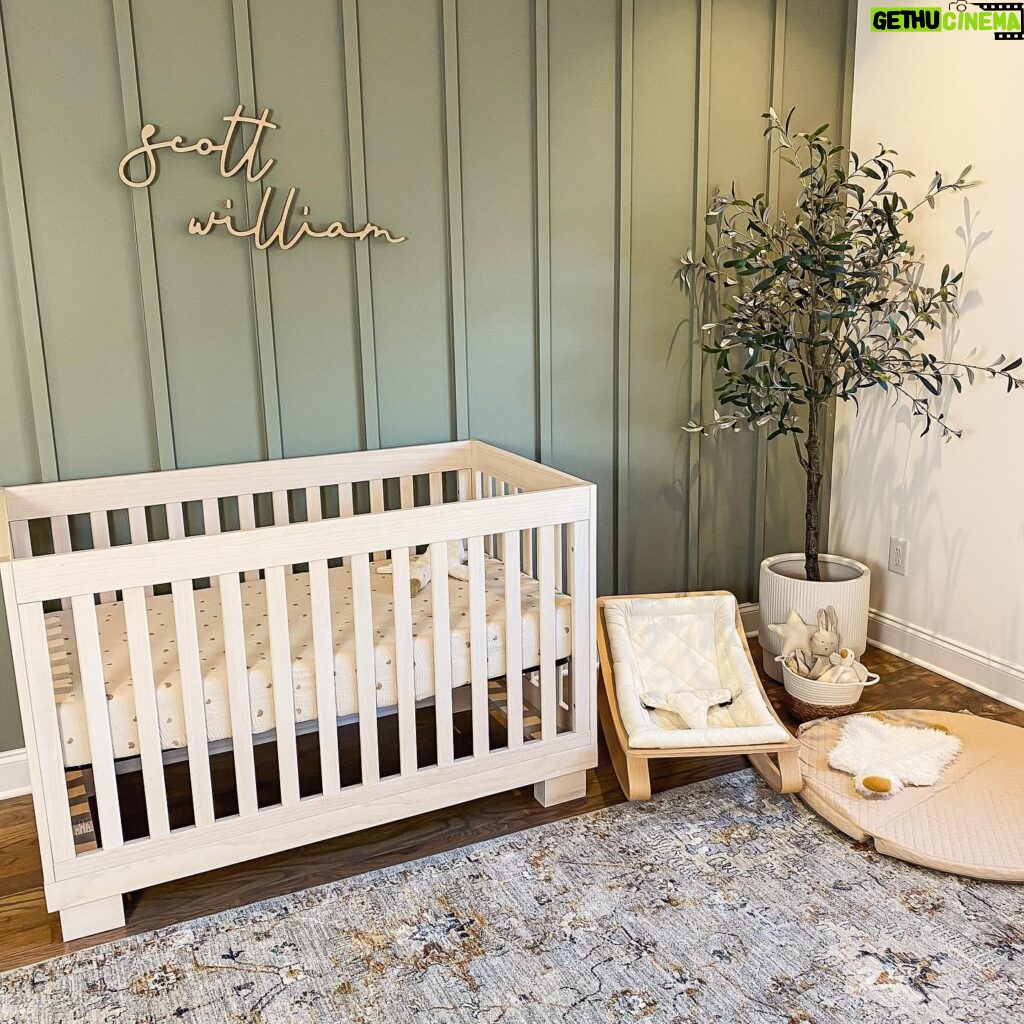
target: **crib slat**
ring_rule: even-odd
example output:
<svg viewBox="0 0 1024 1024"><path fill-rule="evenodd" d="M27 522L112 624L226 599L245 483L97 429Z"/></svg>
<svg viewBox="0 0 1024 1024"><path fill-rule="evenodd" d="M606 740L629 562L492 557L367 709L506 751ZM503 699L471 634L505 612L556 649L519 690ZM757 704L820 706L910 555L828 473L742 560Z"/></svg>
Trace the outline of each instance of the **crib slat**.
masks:
<svg viewBox="0 0 1024 1024"><path fill-rule="evenodd" d="M176 502L165 505L168 535L168 539L172 540L185 538L186 534L184 522L184 513L182 503Z"/></svg>
<svg viewBox="0 0 1024 1024"><path fill-rule="evenodd" d="M102 843L104 850L120 847L123 843L112 743L95 602L92 594L72 596L71 602L91 757Z"/></svg>
<svg viewBox="0 0 1024 1024"><path fill-rule="evenodd" d="M306 500L307 518L307 522L317 522L322 520L322 500L321 491L319 486L310 486L305 489Z"/></svg>
<svg viewBox="0 0 1024 1024"><path fill-rule="evenodd" d="M493 534L490 538L490 554L494 558L502 558L501 545L501 536L497 534ZM496 476L489 477L490 483L490 497L497 498L501 496L502 490L502 481Z"/></svg>
<svg viewBox="0 0 1024 1024"><path fill-rule="evenodd" d="M443 504L443 480L441 472L433 472L429 474L429 500L431 505Z"/></svg>
<svg viewBox="0 0 1024 1024"><path fill-rule="evenodd" d="M222 531L219 501L217 498L207 498L202 500L204 535L219 535Z"/></svg>
<svg viewBox="0 0 1024 1024"><path fill-rule="evenodd" d="M540 642L541 718L541 738L545 740L553 738L557 732L557 706L556 675L554 557L553 526L544 526L537 528Z"/></svg>
<svg viewBox="0 0 1024 1024"><path fill-rule="evenodd" d="M343 483L338 485L339 514L343 518L354 516L354 506L353 485L350 483ZM351 565L351 556L344 556L342 559L342 565Z"/></svg>
<svg viewBox="0 0 1024 1024"><path fill-rule="evenodd" d="M144 506L135 506L128 509L129 522L131 542L134 545L144 544L149 542L148 526L146 516L146 510Z"/></svg>
<svg viewBox="0 0 1024 1024"><path fill-rule="evenodd" d="M531 577L535 576L533 533L532 530L527 529L522 531L521 536L521 556L522 560L521 567L521 571ZM516 493L523 493L523 488L516 487Z"/></svg>
<svg viewBox="0 0 1024 1024"><path fill-rule="evenodd" d="M258 810L253 745L249 680L246 656L245 635L240 581L237 573L229 573L218 577L229 693L229 712L231 724L232 748L240 817L255 815Z"/></svg>
<svg viewBox="0 0 1024 1024"><path fill-rule="evenodd" d="M317 704L322 790L324 795L336 794L340 789L340 769L337 730L337 717L331 603L327 562L323 559L309 563L309 574Z"/></svg>
<svg viewBox="0 0 1024 1024"><path fill-rule="evenodd" d="M414 480L412 476L404 476L400 478L400 504L403 509L415 507Z"/></svg>
<svg viewBox="0 0 1024 1024"><path fill-rule="evenodd" d="M290 522L290 515L288 499L288 492L284 490L276 490L272 492L272 499L273 521L275 526L288 525Z"/></svg>
<svg viewBox="0 0 1024 1024"><path fill-rule="evenodd" d="M214 816L205 707L205 695L202 680L192 580L172 581L172 598L185 719L188 760L196 826L202 827L213 824Z"/></svg>
<svg viewBox="0 0 1024 1024"><path fill-rule="evenodd" d="M359 727L362 781L363 785L371 785L379 781L379 760L378 755L376 685L374 662L374 630L372 612L369 557L365 552L352 555L352 597L354 621Z"/></svg>
<svg viewBox="0 0 1024 1024"><path fill-rule="evenodd" d="M384 483L383 479L374 479L369 482L370 500L370 509L371 513L378 513L385 511L384 488ZM372 560L377 561L386 558L386 551L374 551Z"/></svg>
<svg viewBox="0 0 1024 1024"><path fill-rule="evenodd" d="M243 531L249 531L256 529L255 504L254 495L250 494L237 495L239 529ZM243 575L244 581L253 581L259 578L259 571L246 571Z"/></svg>
<svg viewBox="0 0 1024 1024"><path fill-rule="evenodd" d="M503 534L498 534L495 539L496 551L496 556L503 561L505 557L505 544ZM498 493L502 496L510 495L515 493L514 485L507 482L500 482Z"/></svg>
<svg viewBox="0 0 1024 1024"><path fill-rule="evenodd" d="M66 553L72 550L69 520L67 516L55 516L50 519L54 553Z"/></svg>
<svg viewBox="0 0 1024 1024"><path fill-rule="evenodd" d="M298 803L300 797L295 724L295 701L292 671L287 599L284 566L276 566L265 569L276 734L282 804L287 807Z"/></svg>
<svg viewBox="0 0 1024 1024"><path fill-rule="evenodd" d="M159 718L154 681L145 594L140 586L123 591L127 642L138 733L145 798L150 837L169 835L169 826L159 727Z"/></svg>
<svg viewBox="0 0 1024 1024"><path fill-rule="evenodd" d="M554 551L555 573L555 586L558 591L564 593L565 591L565 581L563 550L563 527L561 524L554 527Z"/></svg>
<svg viewBox="0 0 1024 1024"><path fill-rule="evenodd" d="M219 502L217 498L207 498L202 500L204 534L209 536L222 533ZM219 584L217 578L213 576L210 580L210 588L216 588Z"/></svg>
<svg viewBox="0 0 1024 1024"><path fill-rule="evenodd" d="M472 492L474 500L479 500L484 499L489 496L489 490L488 479L481 471L473 471L472 476ZM493 556L493 536L489 535L484 535L484 545L485 553L489 556Z"/></svg>
<svg viewBox="0 0 1024 1024"><path fill-rule="evenodd" d="M483 541L483 537L470 537L468 541L470 645L471 667L473 754L477 757L489 751L488 720L487 622L486 615L486 586Z"/></svg>
<svg viewBox="0 0 1024 1024"><path fill-rule="evenodd" d="M409 548L397 548L392 551L394 620L396 649L395 668L397 687L400 759L400 771L403 776L413 775L417 770L416 719L413 653L413 633L410 591Z"/></svg>
<svg viewBox="0 0 1024 1024"><path fill-rule="evenodd" d="M50 519L53 548L55 554L71 552L72 548L69 520L67 516L55 516ZM69 598L63 598L60 603L63 610L68 610L71 606Z"/></svg>
<svg viewBox="0 0 1024 1024"><path fill-rule="evenodd" d="M148 543L149 535L145 506L135 506L128 509L129 523L131 542L133 546ZM148 597L152 597L154 592L152 586L147 586L144 593Z"/></svg>
<svg viewBox="0 0 1024 1024"><path fill-rule="evenodd" d="M593 586L591 578L591 543L590 524L585 520L569 525L569 546L572 604L572 713L573 729L577 732L597 727L592 722L596 710L591 706L592 680L589 676L594 641L592 631L592 612Z"/></svg>
<svg viewBox="0 0 1024 1024"><path fill-rule="evenodd" d="M431 568L431 593L433 628L434 670L434 694L437 732L438 765L442 767L454 763L453 738L453 718L451 673L450 600L448 580L448 552L446 542L436 542L429 545Z"/></svg>
<svg viewBox="0 0 1024 1024"><path fill-rule="evenodd" d="M472 495L471 469L461 469L457 471L457 479L458 501L462 502L470 500Z"/></svg>
<svg viewBox="0 0 1024 1024"><path fill-rule="evenodd" d="M25 558L33 556L29 522L25 520L10 522L12 553L15 558Z"/></svg>
<svg viewBox="0 0 1024 1024"><path fill-rule="evenodd" d="M517 530L504 534L506 557L504 562L505 584L505 606L506 640L505 644L508 735L509 748L522 746L524 740L522 682L522 640L521 581L519 560L520 550L520 539Z"/></svg>
<svg viewBox="0 0 1024 1024"><path fill-rule="evenodd" d="M111 548L109 526L106 510L89 512L93 550L103 550ZM112 591L100 592L100 603L109 604L116 600L116 594Z"/></svg>
<svg viewBox="0 0 1024 1024"><path fill-rule="evenodd" d="M53 686L46 627L42 603L37 602L16 608L21 631L10 630L16 650L20 631L27 680L31 681L21 696L30 702L34 735L25 735L30 752L34 748L39 761L41 794L46 807L45 816L37 812L37 820L44 816L39 835L48 837L53 860L58 863L73 860L75 852L62 753L62 746ZM8 621L14 626L13 608L8 608ZM44 875L51 870L44 855L43 860Z"/></svg>

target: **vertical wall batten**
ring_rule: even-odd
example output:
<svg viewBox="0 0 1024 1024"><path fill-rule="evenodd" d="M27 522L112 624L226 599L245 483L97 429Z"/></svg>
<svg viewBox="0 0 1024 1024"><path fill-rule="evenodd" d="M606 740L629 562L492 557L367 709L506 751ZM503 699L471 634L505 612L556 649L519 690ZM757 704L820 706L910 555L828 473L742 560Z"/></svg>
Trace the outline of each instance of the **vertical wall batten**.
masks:
<svg viewBox="0 0 1024 1024"><path fill-rule="evenodd" d="M712 0L699 0L695 141L695 165L692 239L694 255L699 259L705 248L704 218L707 205L708 187L711 52L712 46ZM686 579L688 589L699 588L700 566L699 528L700 524L700 435L692 432L688 437L688 457L689 469ZM702 418L703 354L696 344L696 338L692 340L689 416L699 423ZM694 317L695 328L699 331L699 324Z"/></svg>
<svg viewBox="0 0 1024 1024"><path fill-rule="evenodd" d="M159 469L174 469L176 465L169 383L151 202L149 188L130 189L138 259L139 279L148 356ZM127 148L132 150L138 143L143 121L139 88L137 59L130 0L113 0L113 16L117 49L117 56Z"/></svg>
<svg viewBox="0 0 1024 1024"><path fill-rule="evenodd" d="M283 455L283 444L268 256L267 252L250 245L249 252L263 412L267 457L280 459ZM232 8L238 93L238 101L247 113L258 114L249 0L232 0ZM245 180L246 209L249 223L253 223L263 195L263 184Z"/></svg>
<svg viewBox="0 0 1024 1024"><path fill-rule="evenodd" d="M0 10L0 62L3 78L0 82L0 162L2 166L6 209L9 224L21 328L26 361L40 475L45 482L59 479L55 437L51 410L38 297L13 98L13 92L2 12Z"/></svg>
<svg viewBox="0 0 1024 1024"><path fill-rule="evenodd" d="M550 464L552 456L552 409L551 272L551 202L549 31L548 0L535 0L534 70L535 74L535 109L534 114L536 253L535 258L537 306L536 312L537 354L538 447L540 460Z"/></svg>
<svg viewBox="0 0 1024 1024"><path fill-rule="evenodd" d="M630 312L632 193L633 52L634 0L621 0L618 90L618 147L616 249L616 310L615 371L616 393L615 431L617 442L615 454L615 533L616 567L615 592L629 593L629 569L628 546L626 542L629 504Z"/></svg>
<svg viewBox="0 0 1024 1024"><path fill-rule="evenodd" d="M460 440L470 438L468 355L466 320L466 293L462 182L462 153L459 92L457 0L443 0L442 12L443 30L443 52L447 194L447 212L449 232L449 276L455 437Z"/></svg>
<svg viewBox="0 0 1024 1024"><path fill-rule="evenodd" d="M348 116L348 136L353 224L360 227L369 220L361 84L357 0L342 0L346 100ZM380 448L380 428L374 331L370 253L366 242L356 245L355 261L365 448Z"/></svg>
<svg viewBox="0 0 1024 1024"><path fill-rule="evenodd" d="M759 429L755 434L754 514L749 587L752 595L757 593L760 564L765 556L765 525L767 510L767 442L765 429ZM782 117L784 71L787 0L774 0L769 92L771 108ZM781 167L780 155L770 139L766 148L765 190L768 203L777 210L779 201L779 175Z"/></svg>
<svg viewBox="0 0 1024 1024"><path fill-rule="evenodd" d="M851 128L855 48L856 42L858 5L856 0L847 0L846 23L846 32L843 59L843 78L842 103L836 140L849 147ZM835 399L827 406L821 444L824 455L820 499L821 510L819 548L823 552L829 551L830 516L827 512L830 508L833 476L832 469L834 453L835 417Z"/></svg>

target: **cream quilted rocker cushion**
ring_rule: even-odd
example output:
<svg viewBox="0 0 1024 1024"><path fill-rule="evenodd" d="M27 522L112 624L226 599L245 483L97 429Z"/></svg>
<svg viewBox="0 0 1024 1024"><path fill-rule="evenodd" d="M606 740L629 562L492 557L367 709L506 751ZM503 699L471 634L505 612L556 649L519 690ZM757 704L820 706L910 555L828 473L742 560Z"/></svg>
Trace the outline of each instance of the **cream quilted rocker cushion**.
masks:
<svg viewBox="0 0 1024 1024"><path fill-rule="evenodd" d="M789 740L788 732L776 722L764 702L736 625L737 602L733 596L699 596L680 598L652 598L609 600L603 608L611 652L619 711L632 748L667 748L769 743ZM707 728L686 728L679 716L662 709L649 709L641 702L641 694L698 693L726 688L732 695L731 704L710 708Z"/></svg>

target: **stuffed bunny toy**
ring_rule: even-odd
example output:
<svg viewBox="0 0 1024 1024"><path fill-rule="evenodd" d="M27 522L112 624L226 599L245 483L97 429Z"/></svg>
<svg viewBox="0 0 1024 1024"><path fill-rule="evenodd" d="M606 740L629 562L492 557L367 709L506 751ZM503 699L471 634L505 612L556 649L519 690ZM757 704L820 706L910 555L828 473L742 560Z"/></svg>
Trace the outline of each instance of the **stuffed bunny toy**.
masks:
<svg viewBox="0 0 1024 1024"><path fill-rule="evenodd" d="M834 606L828 606L827 609L820 609L817 616L818 628L810 637L809 643L810 653L813 657L829 659L840 648L840 639L837 615Z"/></svg>

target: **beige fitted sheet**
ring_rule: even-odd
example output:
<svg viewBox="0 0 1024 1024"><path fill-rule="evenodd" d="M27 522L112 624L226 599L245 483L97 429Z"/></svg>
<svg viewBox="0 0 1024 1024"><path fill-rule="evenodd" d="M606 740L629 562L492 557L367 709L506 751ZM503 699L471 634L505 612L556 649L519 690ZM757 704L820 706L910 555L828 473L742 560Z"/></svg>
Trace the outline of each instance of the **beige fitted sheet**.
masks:
<svg viewBox="0 0 1024 1024"><path fill-rule="evenodd" d="M138 756L138 733L122 603L116 602L96 607L112 737L115 758ZM147 604L162 748L170 749L186 747L185 719L171 596L150 597ZM227 739L231 734L228 682L218 589L196 590L195 604L209 741ZM259 580L241 584L253 734L276 728L271 669L265 583ZM303 573L286 575L296 722L317 719L308 575ZM343 717L357 713L355 641L350 568L343 565L329 570L338 716ZM378 707L394 707L397 702L392 577L370 570L374 628L374 665ZM91 755L80 680L73 655L70 685L58 688L57 703L64 762L69 766L90 763ZM498 678L505 673L505 634L504 562L486 558L487 678ZM417 701L434 695L433 621L429 586L412 599L414 684ZM469 583L449 578L452 674L449 683L454 689L470 682ZM522 669L535 669L540 663L540 609L538 580L521 575ZM555 602L556 659L567 658L571 650L571 597L558 593ZM71 612L55 612L46 617L55 658L74 645Z"/></svg>

